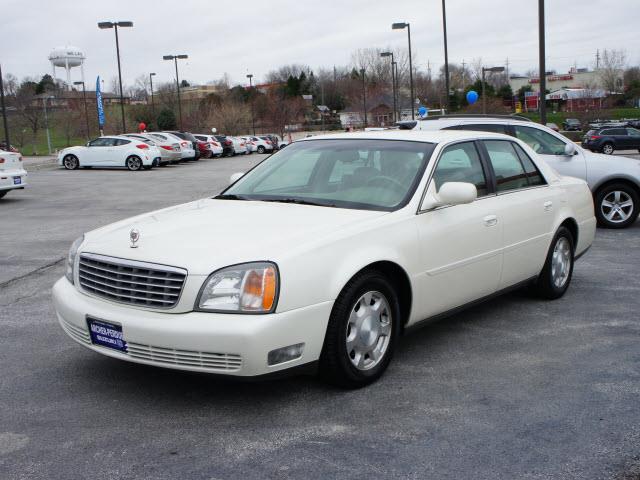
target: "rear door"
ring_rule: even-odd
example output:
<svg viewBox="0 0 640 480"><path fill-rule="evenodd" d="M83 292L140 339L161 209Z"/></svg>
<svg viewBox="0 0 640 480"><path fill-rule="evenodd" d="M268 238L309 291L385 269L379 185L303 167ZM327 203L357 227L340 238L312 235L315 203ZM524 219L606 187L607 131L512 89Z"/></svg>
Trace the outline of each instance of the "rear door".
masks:
<svg viewBox="0 0 640 480"><path fill-rule="evenodd" d="M628 147L634 149L640 149L640 131L634 128L628 128L626 129L628 136Z"/></svg>
<svg viewBox="0 0 640 480"><path fill-rule="evenodd" d="M498 289L503 289L538 275L544 263L551 238L554 221L554 212L561 207L561 200L557 191L550 187L531 159L517 143L507 140L482 140L483 152L488 158L495 179L497 196L500 200L498 215L503 225L503 267Z"/></svg>

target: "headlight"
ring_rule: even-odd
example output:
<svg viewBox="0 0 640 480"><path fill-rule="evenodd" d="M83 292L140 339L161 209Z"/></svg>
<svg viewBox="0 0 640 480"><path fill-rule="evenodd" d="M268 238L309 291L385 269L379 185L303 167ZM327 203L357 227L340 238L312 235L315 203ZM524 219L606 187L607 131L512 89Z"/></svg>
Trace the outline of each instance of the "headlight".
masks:
<svg viewBox="0 0 640 480"><path fill-rule="evenodd" d="M72 244L68 254L65 275L69 282L74 283L74 267L76 255L78 250L80 246L84 240L84 235L75 240Z"/></svg>
<svg viewBox="0 0 640 480"><path fill-rule="evenodd" d="M227 267L219 270L210 275L201 289L197 302L197 309L215 312L258 313L269 313L275 310L279 288L278 270L275 264L268 262L254 262Z"/></svg>

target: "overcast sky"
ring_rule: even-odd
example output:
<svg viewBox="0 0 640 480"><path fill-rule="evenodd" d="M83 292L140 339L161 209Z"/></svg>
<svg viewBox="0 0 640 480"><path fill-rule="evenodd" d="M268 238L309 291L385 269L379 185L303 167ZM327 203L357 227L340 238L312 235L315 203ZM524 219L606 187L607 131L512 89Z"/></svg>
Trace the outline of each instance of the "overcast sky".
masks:
<svg viewBox="0 0 640 480"><path fill-rule="evenodd" d="M246 83L246 73L253 73L259 82L269 70L290 63L306 64L314 68L348 64L353 50L369 47L405 47L407 31L391 31L391 22L406 21L411 23L413 49L418 61L414 68L426 70L427 60L437 67L443 63L441 0L271 0L267 1L195 0L168 1L164 0L2 0L2 22L0 26L0 60L4 73L13 73L20 78L52 72L47 58L52 48L65 45L78 46L86 55L85 68L86 82L91 84L99 74L109 82L117 73L113 30L98 30L97 21L130 20L135 23L133 29L122 29L119 36L124 84L130 84L138 75L156 72L158 83L174 79L173 63L161 60L164 54L189 54L189 59L180 64L180 77L194 83L205 83L219 78L227 71L234 83ZM522 73L537 66L537 0L447 0L449 63L459 63L481 57L485 65L504 65L508 57L512 73ZM562 72L575 63L580 67L594 67L596 49L626 49L628 63L639 64L638 25L640 18L640 0L547 0L547 67ZM80 72L76 68L72 80L79 80ZM65 77L60 69L57 77Z"/></svg>

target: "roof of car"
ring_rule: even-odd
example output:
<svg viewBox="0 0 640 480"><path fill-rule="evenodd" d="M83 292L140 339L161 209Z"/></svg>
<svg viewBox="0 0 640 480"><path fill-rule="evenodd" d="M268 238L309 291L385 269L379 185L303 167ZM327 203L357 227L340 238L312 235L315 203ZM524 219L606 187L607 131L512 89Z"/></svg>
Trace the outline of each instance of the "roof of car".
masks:
<svg viewBox="0 0 640 480"><path fill-rule="evenodd" d="M307 141L331 139L357 139L390 140L419 141L433 143L438 143L469 139L484 138L502 138L512 140L514 138L503 134L478 131L456 130L436 130L432 131L420 130L386 130L384 131L377 131L357 132L334 134L320 135L297 140L300 141Z"/></svg>

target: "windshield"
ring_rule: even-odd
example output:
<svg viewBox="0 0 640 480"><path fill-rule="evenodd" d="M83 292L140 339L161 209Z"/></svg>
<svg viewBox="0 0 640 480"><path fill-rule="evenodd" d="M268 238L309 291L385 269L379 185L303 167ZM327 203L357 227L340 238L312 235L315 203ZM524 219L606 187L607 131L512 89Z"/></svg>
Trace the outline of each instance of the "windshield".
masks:
<svg viewBox="0 0 640 480"><path fill-rule="evenodd" d="M406 141L351 139L329 140L320 139L295 143L265 160L217 198L245 200L276 201L348 208L391 211L402 207L409 201L417 186L435 146L431 143Z"/></svg>

